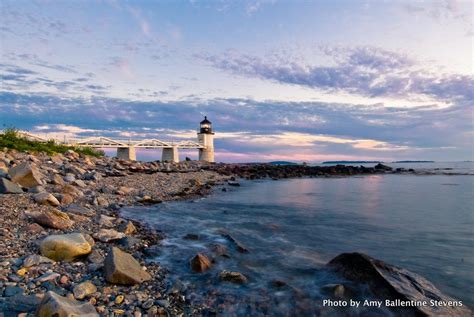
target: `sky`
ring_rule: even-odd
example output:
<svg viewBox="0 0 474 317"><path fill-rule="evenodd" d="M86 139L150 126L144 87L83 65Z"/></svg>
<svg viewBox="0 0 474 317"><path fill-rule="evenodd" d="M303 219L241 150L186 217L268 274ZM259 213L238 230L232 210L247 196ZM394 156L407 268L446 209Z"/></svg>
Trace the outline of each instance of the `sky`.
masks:
<svg viewBox="0 0 474 317"><path fill-rule="evenodd" d="M0 124L59 139L100 135L121 139L195 140L199 123L205 114L214 123L216 161L238 162L282 160L316 162L331 160L425 160L448 161L474 160L474 55L473 1L364 1L360 0L312 1L269 0L241 1L216 0L212 1L107 1L1 0L0 5ZM155 151L143 151L137 155L144 159L160 159L160 154ZM195 158L194 150L180 153Z"/></svg>

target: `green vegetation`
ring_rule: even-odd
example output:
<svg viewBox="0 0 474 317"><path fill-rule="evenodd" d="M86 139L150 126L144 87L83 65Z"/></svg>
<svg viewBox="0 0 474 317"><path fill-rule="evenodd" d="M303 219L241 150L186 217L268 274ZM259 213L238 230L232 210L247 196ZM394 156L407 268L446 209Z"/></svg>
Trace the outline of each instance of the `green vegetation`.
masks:
<svg viewBox="0 0 474 317"><path fill-rule="evenodd" d="M29 151L34 152L44 152L50 155L58 153L64 153L69 150L73 150L78 153L98 157L105 155L103 151L97 150L87 147L73 147L56 143L53 139L46 142L42 142L30 140L20 135L18 130L14 128L5 128L0 136L0 148L7 148L14 149L21 152Z"/></svg>

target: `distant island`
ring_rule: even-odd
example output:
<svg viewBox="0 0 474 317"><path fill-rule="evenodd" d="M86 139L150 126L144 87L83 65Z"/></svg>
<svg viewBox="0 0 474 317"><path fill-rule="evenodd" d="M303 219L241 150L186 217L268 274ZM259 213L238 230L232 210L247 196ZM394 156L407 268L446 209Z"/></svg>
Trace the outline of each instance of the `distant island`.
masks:
<svg viewBox="0 0 474 317"><path fill-rule="evenodd" d="M322 164L372 164L383 163L380 161L324 161L326 162L322 162Z"/></svg>
<svg viewBox="0 0 474 317"><path fill-rule="evenodd" d="M395 161L391 163L433 163L436 161L422 160L403 160L401 161Z"/></svg>
<svg viewBox="0 0 474 317"><path fill-rule="evenodd" d="M271 161L273 162L269 162L269 164L274 165L298 165L298 164L294 162L284 161Z"/></svg>

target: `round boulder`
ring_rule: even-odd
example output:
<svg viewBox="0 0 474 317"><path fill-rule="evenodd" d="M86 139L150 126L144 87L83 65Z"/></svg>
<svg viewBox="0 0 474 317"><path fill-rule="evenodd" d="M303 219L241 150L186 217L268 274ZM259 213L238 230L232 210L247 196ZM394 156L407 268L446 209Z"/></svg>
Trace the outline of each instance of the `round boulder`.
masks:
<svg viewBox="0 0 474 317"><path fill-rule="evenodd" d="M40 250L42 255L54 260L59 261L71 261L75 259L80 256L86 255L90 253L92 249L92 245L84 235L80 233L72 233L70 234L56 235L52 235L47 237L41 242L40 246Z"/></svg>

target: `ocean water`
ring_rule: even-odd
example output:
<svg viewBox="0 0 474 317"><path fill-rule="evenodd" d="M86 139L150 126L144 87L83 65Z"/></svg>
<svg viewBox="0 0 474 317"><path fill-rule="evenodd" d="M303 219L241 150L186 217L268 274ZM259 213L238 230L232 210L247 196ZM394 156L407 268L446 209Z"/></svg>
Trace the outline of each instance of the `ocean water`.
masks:
<svg viewBox="0 0 474 317"><path fill-rule="evenodd" d="M217 191L210 196L193 201L170 202L150 207L135 207L122 209L123 216L143 221L166 234L160 253L154 260L160 262L170 270L170 283L178 283L187 286L191 300L196 302L211 301L223 315L235 316L254 315L292 316L292 312L300 311L300 315L316 314L314 304L326 297L323 285L339 282L338 278L328 273L324 268L325 264L340 253L358 251L420 274L446 294L462 301L469 306L474 307L474 189L474 177L466 175L434 175L426 176L404 175L375 175L338 178L309 178L277 180L242 181L242 187L230 187L228 192ZM211 255L211 246L216 243L227 245L229 257L217 257L212 269L202 274L191 273L188 260L199 251ZM243 272L249 279L249 283L240 286L218 281L217 275L222 269ZM231 243L218 232L223 228L249 249L248 253L238 253ZM284 281L289 287L280 288L274 287L274 280ZM185 234L199 234L199 240L184 240Z"/></svg>

